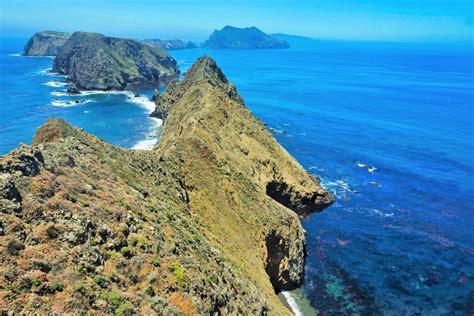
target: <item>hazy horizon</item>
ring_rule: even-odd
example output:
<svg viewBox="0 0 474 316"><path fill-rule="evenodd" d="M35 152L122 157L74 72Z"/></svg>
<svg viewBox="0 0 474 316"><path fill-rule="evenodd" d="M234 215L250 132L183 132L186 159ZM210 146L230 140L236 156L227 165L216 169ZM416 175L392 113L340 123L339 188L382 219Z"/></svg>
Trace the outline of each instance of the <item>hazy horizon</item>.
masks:
<svg viewBox="0 0 474 316"><path fill-rule="evenodd" d="M369 0L361 1L352 0L327 3L321 0L313 1L308 0L272 2L266 0L254 1L230 1L223 3L212 0L202 1L198 4L189 0L155 2L144 0L131 4L127 1L117 1L99 0L92 3L82 0L66 3L56 0L40 1L26 0L12 1L0 0L0 36L5 37L27 37L38 31L51 30L70 32L79 30L97 32L113 36L140 38L159 38L166 39L177 38L185 40L203 41L214 29L220 29L226 25L241 27L255 26L267 33L282 33L328 40L403 42L472 43L474 29L473 20L473 6L470 0L461 0L451 3L439 0L429 1L418 0L384 1Z"/></svg>

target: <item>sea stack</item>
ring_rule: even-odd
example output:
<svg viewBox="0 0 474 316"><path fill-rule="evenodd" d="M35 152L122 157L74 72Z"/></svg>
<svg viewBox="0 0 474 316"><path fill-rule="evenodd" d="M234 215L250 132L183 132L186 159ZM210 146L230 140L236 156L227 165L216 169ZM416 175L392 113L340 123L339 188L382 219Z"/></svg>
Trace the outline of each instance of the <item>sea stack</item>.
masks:
<svg viewBox="0 0 474 316"><path fill-rule="evenodd" d="M26 56L55 56L70 36L72 34L62 32L50 31L44 31L36 33L31 37L27 43L24 48L23 55Z"/></svg>
<svg viewBox="0 0 474 316"><path fill-rule="evenodd" d="M65 43L54 60L53 71L68 76L68 80L81 90L123 90L128 84L151 83L169 79L177 76L179 72L176 61L166 51L134 40L109 37L95 33L75 32Z"/></svg>
<svg viewBox="0 0 474 316"><path fill-rule="evenodd" d="M4 286L1 297L10 312L21 314L99 313L134 314L262 314L291 315L291 311L280 301L276 292L298 288L303 278L306 237L298 216L324 209L334 198L284 150L256 117L252 115L235 89L212 59L202 56L188 72L183 81L174 81L158 99L164 107L164 125L159 144L151 151L125 149L113 146L59 119L50 119L37 130L32 146L22 145L0 159L0 204L2 211L0 242L0 278Z"/></svg>
<svg viewBox="0 0 474 316"><path fill-rule="evenodd" d="M267 34L255 27L242 28L238 28L230 26L226 26L220 30L216 30L210 35L208 40L203 45L204 47L230 49L276 49L289 48L289 45L286 41L275 38Z"/></svg>

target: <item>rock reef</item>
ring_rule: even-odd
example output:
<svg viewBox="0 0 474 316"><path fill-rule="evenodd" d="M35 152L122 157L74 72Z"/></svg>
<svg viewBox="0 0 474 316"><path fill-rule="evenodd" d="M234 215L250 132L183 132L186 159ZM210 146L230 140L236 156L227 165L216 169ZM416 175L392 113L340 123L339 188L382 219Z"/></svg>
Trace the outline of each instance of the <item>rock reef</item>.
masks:
<svg viewBox="0 0 474 316"><path fill-rule="evenodd" d="M115 147L59 119L50 119L38 130L31 146L24 145L0 158L0 312L52 314L108 313L125 314L291 314L274 293L299 286L303 279L306 237L298 216L323 209L334 200L275 140L260 121L246 108L241 97L212 59L203 56L193 66L182 81L173 81L156 101L163 109L164 125L159 144L152 151L130 150Z"/></svg>
<svg viewBox="0 0 474 316"><path fill-rule="evenodd" d="M68 80L80 90L122 90L129 84L135 84L165 80L177 76L179 72L176 60L163 50L134 40L109 37L96 33L74 32L62 47L54 60L53 71L68 76Z"/></svg>
<svg viewBox="0 0 474 316"><path fill-rule="evenodd" d="M62 32L50 31L42 31L34 34L28 41L24 48L23 55L26 56L55 56L70 36L72 34Z"/></svg>
<svg viewBox="0 0 474 316"><path fill-rule="evenodd" d="M240 28L230 26L226 26L220 30L216 30L210 35L208 40L202 45L205 47L213 48L252 49L278 49L289 48L289 45L286 41L275 38L263 32L256 27Z"/></svg>

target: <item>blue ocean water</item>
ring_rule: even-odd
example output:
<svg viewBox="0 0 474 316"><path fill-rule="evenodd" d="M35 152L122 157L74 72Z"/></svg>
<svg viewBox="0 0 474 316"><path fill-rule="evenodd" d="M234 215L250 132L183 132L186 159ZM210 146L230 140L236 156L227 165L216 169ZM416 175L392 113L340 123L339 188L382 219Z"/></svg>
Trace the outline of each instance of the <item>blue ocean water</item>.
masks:
<svg viewBox="0 0 474 316"><path fill-rule="evenodd" d="M320 42L317 46L284 50L211 50L197 49L171 52L185 72L200 55L207 54L214 58L245 99L247 106L275 132L275 137L308 170L319 176L323 184L338 197L337 202L329 208L302 221L308 233L308 255L303 294L321 314L369 314L382 312L386 314L468 314L474 311L474 62L472 50L393 44L342 43ZM159 132L156 122L149 119L146 98L134 100L132 95L108 94L74 97L92 102L71 106L63 106L71 97L50 95L65 88L48 87L45 83L63 79L43 73L53 64L49 58L27 58L10 55L21 51L23 41L3 40L0 56L0 153L6 153L22 142L29 143L36 128L49 116L59 116L116 145L132 147L144 140L154 142ZM152 89L143 89L140 93L149 97Z"/></svg>

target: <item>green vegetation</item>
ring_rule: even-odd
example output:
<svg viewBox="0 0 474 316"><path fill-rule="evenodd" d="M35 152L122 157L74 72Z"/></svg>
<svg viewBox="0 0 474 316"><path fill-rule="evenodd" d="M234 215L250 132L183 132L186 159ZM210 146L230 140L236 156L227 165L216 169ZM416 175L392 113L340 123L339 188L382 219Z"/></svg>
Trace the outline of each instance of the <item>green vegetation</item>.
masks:
<svg viewBox="0 0 474 316"><path fill-rule="evenodd" d="M94 282L102 288L106 288L108 284L106 278L101 275L98 275L94 276Z"/></svg>
<svg viewBox="0 0 474 316"><path fill-rule="evenodd" d="M185 273L185 269L181 265L179 262L176 262L169 266L169 270L176 278L178 286L185 288L185 287L189 286L191 280L190 279Z"/></svg>

